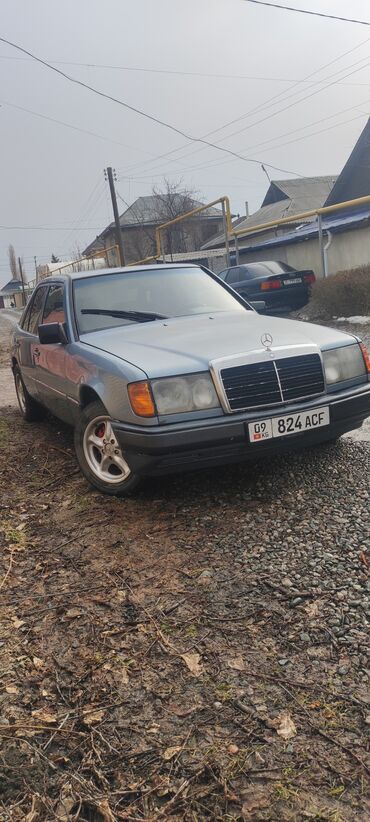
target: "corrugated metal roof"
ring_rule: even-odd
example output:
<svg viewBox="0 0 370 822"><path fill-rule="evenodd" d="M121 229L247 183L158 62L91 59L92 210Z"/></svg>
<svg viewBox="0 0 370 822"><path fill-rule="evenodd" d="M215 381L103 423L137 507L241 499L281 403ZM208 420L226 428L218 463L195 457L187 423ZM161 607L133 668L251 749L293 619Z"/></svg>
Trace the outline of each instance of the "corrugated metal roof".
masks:
<svg viewBox="0 0 370 822"><path fill-rule="evenodd" d="M297 243L317 237L318 233L317 220L313 224L304 226L282 236L269 239L261 243L251 246L243 245L239 249L245 251L249 249L255 251ZM363 222L370 220L370 207L365 210L343 217L334 217L323 220L322 225L324 232L338 233L355 228Z"/></svg>
<svg viewBox="0 0 370 822"><path fill-rule="evenodd" d="M158 195L150 195L137 198L120 217L120 225L124 227L148 225L158 225L170 218L163 216L163 206L161 210L161 197ZM105 247L104 246L103 238L115 228L114 222L110 222L103 230L84 250L85 256L93 250ZM222 219L222 210L212 207L202 212L198 215L199 219L216 218ZM189 198L179 193L173 199L174 210L180 213L184 205L184 200L186 200L186 207L188 211ZM193 199L191 208L196 208L205 204Z"/></svg>
<svg viewBox="0 0 370 822"><path fill-rule="evenodd" d="M176 262L196 260L201 258L204 259L211 259L225 256L226 252L225 249L212 249L208 251L201 251L203 250L189 252L169 254L164 255L165 262Z"/></svg>
<svg viewBox="0 0 370 822"><path fill-rule="evenodd" d="M249 230L255 226L321 207L325 201L336 179L332 176L320 177L281 181L273 181L270 186L260 209L247 217L240 219L233 224L238 230L243 229ZM219 233L203 245L202 249L208 249L224 243L224 233Z"/></svg>
<svg viewBox="0 0 370 822"><path fill-rule="evenodd" d="M164 210L168 212L166 205L162 203L164 198L158 195L140 196L120 217L120 224L123 226L143 224L141 223L157 224L171 218L163 214ZM172 196L172 202L175 213L180 213L185 203L188 208L190 198L184 196L179 193ZM222 217L222 210L212 207L199 214L199 217ZM203 204L196 200L192 200L189 208L195 208L199 207Z"/></svg>
<svg viewBox="0 0 370 822"><path fill-rule="evenodd" d="M319 199L324 203L331 191L338 176L329 175L323 176L271 181L272 182L261 206L268 205L281 199L281 194L292 200L302 200L314 198Z"/></svg>

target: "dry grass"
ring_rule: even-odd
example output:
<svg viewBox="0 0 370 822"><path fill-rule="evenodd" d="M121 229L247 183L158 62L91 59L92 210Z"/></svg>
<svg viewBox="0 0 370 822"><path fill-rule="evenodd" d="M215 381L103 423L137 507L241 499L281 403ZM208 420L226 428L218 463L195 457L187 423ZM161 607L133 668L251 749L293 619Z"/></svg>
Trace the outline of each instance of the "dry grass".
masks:
<svg viewBox="0 0 370 822"><path fill-rule="evenodd" d="M314 285L312 291L312 305L320 315L330 317L337 316L370 315L370 264L347 271L341 271L325 280L318 280Z"/></svg>

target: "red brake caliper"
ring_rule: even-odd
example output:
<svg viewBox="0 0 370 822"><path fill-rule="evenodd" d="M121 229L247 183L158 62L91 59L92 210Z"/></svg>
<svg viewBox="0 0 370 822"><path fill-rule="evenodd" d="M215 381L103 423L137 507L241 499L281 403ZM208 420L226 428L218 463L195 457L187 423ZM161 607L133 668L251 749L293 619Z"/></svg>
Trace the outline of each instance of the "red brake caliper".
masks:
<svg viewBox="0 0 370 822"><path fill-rule="evenodd" d="M103 438L105 433L105 424L103 423L101 423L97 428L95 433L99 438Z"/></svg>

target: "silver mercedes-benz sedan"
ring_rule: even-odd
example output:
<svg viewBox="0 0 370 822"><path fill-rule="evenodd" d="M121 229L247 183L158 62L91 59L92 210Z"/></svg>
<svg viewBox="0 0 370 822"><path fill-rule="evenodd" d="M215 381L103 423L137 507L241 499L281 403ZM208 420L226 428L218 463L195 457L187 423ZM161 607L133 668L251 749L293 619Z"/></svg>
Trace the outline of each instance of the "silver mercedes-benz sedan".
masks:
<svg viewBox="0 0 370 822"><path fill-rule="evenodd" d="M48 278L38 284L13 335L11 362L20 409L26 421L38 419L46 409L74 426L75 448L81 470L93 486L109 494L124 495L136 487L143 476L224 464L261 457L334 439L359 426L370 413L370 358L359 338L317 325L263 316L211 272L198 266L170 264L83 272Z"/></svg>

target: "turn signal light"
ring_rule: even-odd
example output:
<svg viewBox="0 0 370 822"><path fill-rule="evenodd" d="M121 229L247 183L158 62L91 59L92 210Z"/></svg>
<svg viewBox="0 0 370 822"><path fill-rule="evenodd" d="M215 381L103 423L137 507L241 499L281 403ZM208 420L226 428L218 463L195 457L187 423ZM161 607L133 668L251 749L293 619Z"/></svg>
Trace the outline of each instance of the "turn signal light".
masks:
<svg viewBox="0 0 370 822"><path fill-rule="evenodd" d="M275 280L269 280L262 282L260 287L262 291L266 291L281 288L281 281L277 279Z"/></svg>
<svg viewBox="0 0 370 822"><path fill-rule="evenodd" d="M368 373L370 374L370 355L364 343L360 343L360 347L364 358L366 368Z"/></svg>
<svg viewBox="0 0 370 822"><path fill-rule="evenodd" d="M128 393L132 409L136 415L143 417L151 417L156 416L156 413L154 403L149 385L149 382L144 381L128 384Z"/></svg>

